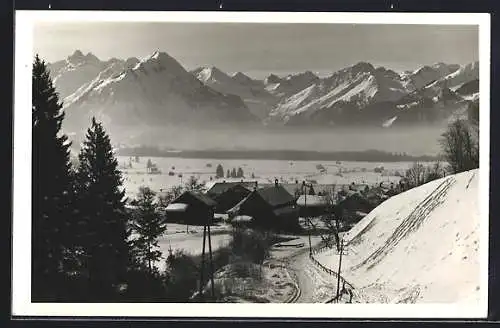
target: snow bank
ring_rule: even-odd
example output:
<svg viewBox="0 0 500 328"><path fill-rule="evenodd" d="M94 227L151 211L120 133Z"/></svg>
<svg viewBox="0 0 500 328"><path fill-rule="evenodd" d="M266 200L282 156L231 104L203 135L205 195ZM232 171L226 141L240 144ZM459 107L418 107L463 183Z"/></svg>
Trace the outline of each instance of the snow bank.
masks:
<svg viewBox="0 0 500 328"><path fill-rule="evenodd" d="M368 302L395 303L436 302L458 303L479 301L480 294L479 253L479 215L478 170L473 170L437 180L393 197L376 208L345 235L346 253L342 260L342 276L356 287L360 298ZM322 263L336 271L339 257L330 250L315 257Z"/></svg>

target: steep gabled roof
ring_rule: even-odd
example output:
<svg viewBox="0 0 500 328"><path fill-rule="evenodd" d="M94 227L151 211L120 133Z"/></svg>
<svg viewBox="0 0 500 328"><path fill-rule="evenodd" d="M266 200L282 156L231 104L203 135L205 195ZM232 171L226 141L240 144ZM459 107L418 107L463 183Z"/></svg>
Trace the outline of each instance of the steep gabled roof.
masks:
<svg viewBox="0 0 500 328"><path fill-rule="evenodd" d="M212 195L219 195L236 186L242 186L250 190L255 184L255 182L250 182L246 181L248 182L218 182L214 183L210 189L208 189L206 193Z"/></svg>
<svg viewBox="0 0 500 328"><path fill-rule="evenodd" d="M200 202L209 207L214 207L217 203L207 195L202 193L198 191L186 191L174 200L172 203L185 203L186 198L189 197L193 198Z"/></svg>
<svg viewBox="0 0 500 328"><path fill-rule="evenodd" d="M280 185L259 189L257 191L260 196L268 203L272 206L284 205L289 203L294 202L295 198L283 187Z"/></svg>
<svg viewBox="0 0 500 328"><path fill-rule="evenodd" d="M207 195L201 192L191 191L189 191L190 194L196 198L207 205L208 206L215 206L217 203L211 198Z"/></svg>
<svg viewBox="0 0 500 328"><path fill-rule="evenodd" d="M243 204L247 201L252 197L255 197L256 193L256 191L253 191L234 206L225 213L235 213L239 212L240 209L242 204Z"/></svg>

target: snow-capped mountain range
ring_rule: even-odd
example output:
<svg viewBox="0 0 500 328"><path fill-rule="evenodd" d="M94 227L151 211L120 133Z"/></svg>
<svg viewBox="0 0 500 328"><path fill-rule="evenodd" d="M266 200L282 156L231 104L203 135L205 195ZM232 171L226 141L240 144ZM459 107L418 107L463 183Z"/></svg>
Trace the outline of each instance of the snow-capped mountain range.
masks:
<svg viewBox="0 0 500 328"><path fill-rule="evenodd" d="M200 67L190 72L195 76L195 77L206 85L215 90L224 94L231 94L239 96L253 114L261 119L265 118L270 110L275 104L277 100L274 96L265 89L265 84L261 81L253 80L242 72L238 72L230 76L219 69L215 67Z"/></svg>
<svg viewBox="0 0 500 328"><path fill-rule="evenodd" d="M282 77L270 73L264 80L255 80L241 72L230 75L215 67L202 67L189 71L165 52L156 52L142 59L137 58L101 60L91 53L85 55L78 50L65 59L48 65L54 84L62 99L66 113L66 129L77 131L87 125L87 120L94 115L109 123L120 126L160 126L167 123L192 125L214 123L245 124L335 126L364 124L387 127L397 124L433 123L449 119L452 115L465 112L471 101L478 101L479 89L479 62L462 65L440 63L401 73L365 62L359 62L322 78L309 71Z"/></svg>
<svg viewBox="0 0 500 328"><path fill-rule="evenodd" d="M231 94L223 94L205 85L182 67L174 58L163 52L156 52L140 60L130 60L108 64L105 68L91 78L89 72L95 65L88 63L80 65L83 74L76 79L84 83L76 91L63 99L63 104L66 114L66 129L79 130L83 121L86 125L90 116L97 116L106 123L125 127L141 125L150 126L160 126L166 123L176 124L181 123L201 124L211 120L235 122L254 122L259 121L248 109L239 97ZM58 76L68 79L63 67ZM57 89L59 89L59 79L53 79Z"/></svg>

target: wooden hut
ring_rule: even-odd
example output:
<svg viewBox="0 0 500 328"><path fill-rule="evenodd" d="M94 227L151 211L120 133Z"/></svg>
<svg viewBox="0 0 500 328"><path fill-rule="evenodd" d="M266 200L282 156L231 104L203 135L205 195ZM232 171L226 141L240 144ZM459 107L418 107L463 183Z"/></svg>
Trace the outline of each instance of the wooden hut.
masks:
<svg viewBox="0 0 500 328"><path fill-rule="evenodd" d="M239 215L245 215L253 218L252 223L253 226L280 231L292 231L298 228L298 219L299 215L298 208L295 203L295 198L276 181L274 186L255 190L249 193L250 194L227 212L232 217Z"/></svg>
<svg viewBox="0 0 500 328"><path fill-rule="evenodd" d="M228 189L220 194L214 199L217 204L215 210L216 213L225 213L236 205L251 193L251 190L243 186L238 184Z"/></svg>
<svg viewBox="0 0 500 328"><path fill-rule="evenodd" d="M192 225L203 225L208 222L212 224L214 216L214 212L216 205L215 201L205 194L195 191L186 191L169 204L166 209L166 214L167 222L173 222Z"/></svg>
<svg viewBox="0 0 500 328"><path fill-rule="evenodd" d="M215 199L230 189L234 187L239 186L243 187L250 191L254 189L257 185L257 181L249 181L229 182L224 181L222 182L215 182L206 192L207 195L213 199Z"/></svg>
<svg viewBox="0 0 500 328"><path fill-rule="evenodd" d="M361 213L368 214L375 206L370 203L364 196L357 192L349 192L347 196L342 200L337 203L334 208L335 214L348 224L357 222L364 216L359 214Z"/></svg>

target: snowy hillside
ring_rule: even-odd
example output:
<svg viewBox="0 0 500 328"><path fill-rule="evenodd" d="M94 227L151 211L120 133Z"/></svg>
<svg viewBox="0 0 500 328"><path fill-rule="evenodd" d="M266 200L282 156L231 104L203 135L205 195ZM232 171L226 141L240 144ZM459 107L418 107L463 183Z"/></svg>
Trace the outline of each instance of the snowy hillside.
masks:
<svg viewBox="0 0 500 328"><path fill-rule="evenodd" d="M82 119L86 120L92 115L96 115L106 122L113 122L114 125L127 126L139 124L154 125L160 125L168 122L173 123L177 122L204 123L216 121L230 121L247 122L256 120L238 96L222 94L206 86L183 68L174 58L163 52L156 52L151 55L142 59L132 68L127 68L117 75L118 70L111 68L104 72L84 89L77 92L66 105L67 119L67 126L79 128Z"/></svg>
<svg viewBox="0 0 500 328"><path fill-rule="evenodd" d="M378 206L344 236L346 244L346 253L342 260L342 276L354 286L359 301L390 303L441 302L477 302L480 296L479 257L479 229L480 223L478 181L478 169L437 180L395 196ZM334 270L338 268L338 255L330 250L315 256L319 261Z"/></svg>
<svg viewBox="0 0 500 328"><path fill-rule="evenodd" d="M277 98L264 89L263 83L253 80L244 74L239 72L232 76L230 76L219 69L215 67L201 67L190 72L200 81L211 88L223 94L232 94L240 97L252 113L261 119L267 116L269 109L275 105Z"/></svg>

